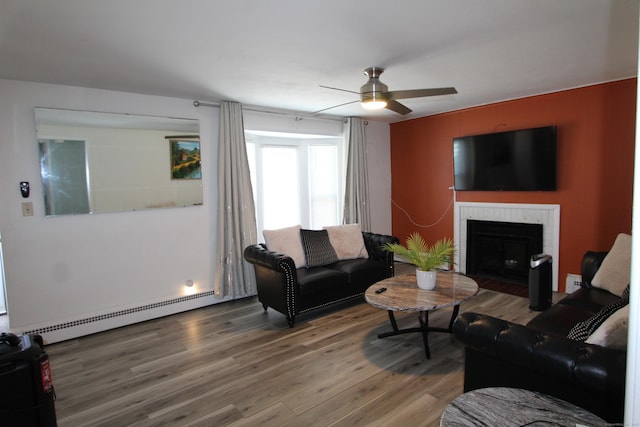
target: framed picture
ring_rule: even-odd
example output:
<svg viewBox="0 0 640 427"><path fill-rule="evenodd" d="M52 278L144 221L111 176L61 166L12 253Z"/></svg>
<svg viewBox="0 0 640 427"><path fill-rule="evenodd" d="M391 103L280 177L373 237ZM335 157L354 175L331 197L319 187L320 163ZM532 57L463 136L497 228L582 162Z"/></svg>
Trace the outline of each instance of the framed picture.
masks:
<svg viewBox="0 0 640 427"><path fill-rule="evenodd" d="M200 140L176 139L170 139L171 179L202 179L201 168Z"/></svg>

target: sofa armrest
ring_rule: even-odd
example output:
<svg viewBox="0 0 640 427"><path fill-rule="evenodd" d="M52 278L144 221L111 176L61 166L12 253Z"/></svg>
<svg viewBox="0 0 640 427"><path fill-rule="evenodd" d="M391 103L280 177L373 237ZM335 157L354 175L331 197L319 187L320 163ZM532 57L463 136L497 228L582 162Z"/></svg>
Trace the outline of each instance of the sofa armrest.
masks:
<svg viewBox="0 0 640 427"><path fill-rule="evenodd" d="M263 245L260 244L256 245L251 245L245 248L244 255L245 260L255 265L257 265L283 273L285 273L296 270L295 264L292 258L287 255L276 252L270 251Z"/></svg>
<svg viewBox="0 0 640 427"><path fill-rule="evenodd" d="M386 243L399 243L399 239L394 236L372 233L366 232L362 232L366 248L370 259L383 262L389 267L389 273L388 277L392 277L394 274L394 253L384 250L383 247Z"/></svg>
<svg viewBox="0 0 640 427"><path fill-rule="evenodd" d="M597 271L601 265L604 259L608 252L599 252L589 251L584 254L582 261L582 286L587 288L591 287L591 282Z"/></svg>
<svg viewBox="0 0 640 427"><path fill-rule="evenodd" d="M467 347L499 361L498 365L508 365L517 367L528 374L521 376L552 380L557 383L568 384L593 396L606 396L612 399L621 398L624 402L624 390L626 367L626 352L577 341L561 336L546 334L524 326L490 316L469 312L459 315L453 327L454 336ZM521 388L536 388L525 383Z"/></svg>
<svg viewBox="0 0 640 427"><path fill-rule="evenodd" d="M297 285L297 272L295 264L293 260L290 256L269 250L263 245L252 245L245 248L244 255L245 260L254 266L258 296L265 309L269 306L286 315L289 323L292 327L294 319L298 312L297 305L296 291Z"/></svg>

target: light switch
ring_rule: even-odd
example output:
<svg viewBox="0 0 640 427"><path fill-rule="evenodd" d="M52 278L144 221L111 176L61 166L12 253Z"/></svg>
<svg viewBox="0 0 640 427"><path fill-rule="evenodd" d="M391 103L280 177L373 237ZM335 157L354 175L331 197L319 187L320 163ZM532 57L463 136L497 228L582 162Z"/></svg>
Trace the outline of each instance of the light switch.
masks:
<svg viewBox="0 0 640 427"><path fill-rule="evenodd" d="M22 215L25 216L33 216L33 203L31 202L23 202L21 203L22 211Z"/></svg>

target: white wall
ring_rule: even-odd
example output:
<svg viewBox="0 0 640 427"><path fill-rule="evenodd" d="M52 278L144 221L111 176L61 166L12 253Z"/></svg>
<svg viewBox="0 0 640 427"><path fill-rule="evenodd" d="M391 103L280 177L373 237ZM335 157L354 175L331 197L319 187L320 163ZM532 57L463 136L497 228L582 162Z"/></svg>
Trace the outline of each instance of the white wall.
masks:
<svg viewBox="0 0 640 427"><path fill-rule="evenodd" d="M391 208L391 177L390 154L390 128L388 124L379 122L369 121L366 127L367 149L367 165L368 167L370 192L369 197L371 208L371 231L382 234L391 234L392 229Z"/></svg>
<svg viewBox="0 0 640 427"><path fill-rule="evenodd" d="M216 164L218 125L218 109L207 107L195 108L189 100L0 79L0 231L2 235L10 329L16 333L53 328L41 334L50 342L56 341L217 302L212 295L214 271L216 196ZM144 211L53 217L44 216L34 116L34 107L44 107L191 118L200 119L204 206L159 209ZM384 233L391 231L389 137L388 124L370 122L367 131L374 231ZM19 181L30 181L34 216L22 217ZM125 310L125 315L67 327L68 323ZM140 312L134 308L177 298L180 303ZM199 298L186 297L185 280L194 280Z"/></svg>
<svg viewBox="0 0 640 427"><path fill-rule="evenodd" d="M192 101L82 88L0 80L0 215L0 229L3 241L8 311L11 331L21 332L174 298L186 296L184 282L189 279L196 283L197 292L211 291L214 253L215 188L210 178L215 176L215 160L218 109L193 107ZM36 106L45 107L179 117L200 119L202 139L204 206L160 209L134 212L54 217L44 217L44 213L33 110ZM30 181L34 216L22 217L21 210L22 198L18 189L19 181ZM210 297L190 302L196 305L208 305L215 301Z"/></svg>

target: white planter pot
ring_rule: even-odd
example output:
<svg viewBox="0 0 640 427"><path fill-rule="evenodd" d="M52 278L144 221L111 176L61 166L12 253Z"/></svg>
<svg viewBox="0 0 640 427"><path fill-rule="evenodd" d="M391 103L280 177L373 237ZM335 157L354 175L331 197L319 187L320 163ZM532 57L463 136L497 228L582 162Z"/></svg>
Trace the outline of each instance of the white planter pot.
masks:
<svg viewBox="0 0 640 427"><path fill-rule="evenodd" d="M417 284L420 289L428 290L432 290L435 288L436 284L437 271L433 270L429 271L419 270L421 269L416 269L416 274Z"/></svg>

